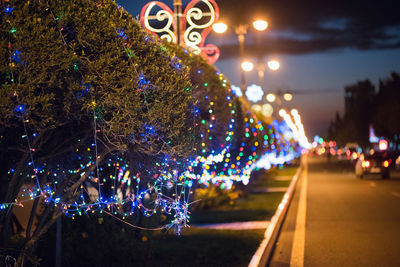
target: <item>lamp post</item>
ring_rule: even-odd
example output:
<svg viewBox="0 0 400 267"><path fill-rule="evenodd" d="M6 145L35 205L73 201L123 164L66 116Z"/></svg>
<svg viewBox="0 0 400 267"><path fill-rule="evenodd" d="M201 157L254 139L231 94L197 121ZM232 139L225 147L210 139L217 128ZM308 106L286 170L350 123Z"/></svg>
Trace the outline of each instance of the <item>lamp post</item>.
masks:
<svg viewBox="0 0 400 267"><path fill-rule="evenodd" d="M238 38L239 46L239 54L241 65L245 62L245 36L250 25L246 24L240 24L236 26L234 26L234 31ZM257 20L252 23L252 24L254 28L258 31L264 31L267 29L268 25L267 21L261 20ZM222 22L220 23L216 23L213 27L214 31L218 33L222 33L226 31L228 27L223 23ZM241 69L241 90L244 92L246 89L245 71L247 71L242 66Z"/></svg>
<svg viewBox="0 0 400 267"><path fill-rule="evenodd" d="M273 71L277 71L280 67L280 63L276 60L269 60L266 65L263 62L258 63L257 66L257 71L259 80L259 84L263 87L264 82L264 78L266 69L266 66L271 70Z"/></svg>
<svg viewBox="0 0 400 267"><path fill-rule="evenodd" d="M280 90L278 90L274 93L268 93L266 96L266 100L271 103L277 102L276 103L279 108L281 108L282 107L284 102L290 102L293 98L293 94L290 92L289 91L283 92Z"/></svg>
<svg viewBox="0 0 400 267"><path fill-rule="evenodd" d="M182 15L182 1L180 0L174 0L173 4L174 10L175 19L176 25L175 30L174 28L175 35L177 38L177 44L181 45L181 34L180 23Z"/></svg>

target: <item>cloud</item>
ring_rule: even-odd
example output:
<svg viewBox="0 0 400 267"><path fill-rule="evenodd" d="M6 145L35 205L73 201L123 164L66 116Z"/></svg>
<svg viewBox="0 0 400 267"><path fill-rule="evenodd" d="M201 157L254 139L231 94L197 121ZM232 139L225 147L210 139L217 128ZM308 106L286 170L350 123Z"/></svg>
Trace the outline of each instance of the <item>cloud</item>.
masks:
<svg viewBox="0 0 400 267"><path fill-rule="evenodd" d="M351 48L360 50L400 48L400 17L395 7L397 0L381 0L377 1L357 0L338 0L334 1L308 0L299 1L287 0L274 1L238 0L219 0L218 4L221 12L221 20L225 21L232 26L249 22L260 17L266 18L269 22L270 26L267 32L261 34L250 29L246 37L246 50L249 56L258 56L271 53L288 54L299 54L319 52ZM221 50L221 58L238 57L238 50L237 43L232 42L234 36L223 38L214 35L210 39L222 38L218 45ZM224 39L229 41L224 43Z"/></svg>

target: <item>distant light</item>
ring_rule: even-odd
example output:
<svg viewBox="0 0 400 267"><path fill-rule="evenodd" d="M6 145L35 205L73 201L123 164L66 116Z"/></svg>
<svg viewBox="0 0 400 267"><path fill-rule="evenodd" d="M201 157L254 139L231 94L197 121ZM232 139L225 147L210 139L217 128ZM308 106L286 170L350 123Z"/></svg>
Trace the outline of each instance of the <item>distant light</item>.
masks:
<svg viewBox="0 0 400 267"><path fill-rule="evenodd" d="M382 140L379 141L379 150L384 151L382 150L387 150L388 146L388 142L387 141L382 139Z"/></svg>
<svg viewBox="0 0 400 267"><path fill-rule="evenodd" d="M385 168L389 167L389 161L385 160L383 164L383 165Z"/></svg>
<svg viewBox="0 0 400 267"><path fill-rule="evenodd" d="M283 96L284 100L288 101L289 102L292 100L293 96L291 93L284 93Z"/></svg>
<svg viewBox="0 0 400 267"><path fill-rule="evenodd" d="M254 67L254 64L252 62L248 61L244 61L241 65L241 66L243 70L249 72L247 71L252 71Z"/></svg>
<svg viewBox="0 0 400 267"><path fill-rule="evenodd" d="M245 93L247 98L251 101L253 102L257 102L261 100L262 100L263 95L264 93L261 87L257 85L253 84L254 85L249 86L246 91Z"/></svg>
<svg viewBox="0 0 400 267"><path fill-rule="evenodd" d="M213 26L212 27L215 32L220 34L224 33L227 29L228 28L226 24L221 22L213 24Z"/></svg>
<svg viewBox="0 0 400 267"><path fill-rule="evenodd" d="M279 115L282 117L284 117L287 113L284 109L280 109L279 111Z"/></svg>
<svg viewBox="0 0 400 267"><path fill-rule="evenodd" d="M370 166L370 162L368 161L362 161L362 167L364 168L368 168Z"/></svg>
<svg viewBox="0 0 400 267"><path fill-rule="evenodd" d="M268 68L274 71L278 70L280 67L280 63L276 60L271 60L267 62Z"/></svg>
<svg viewBox="0 0 400 267"><path fill-rule="evenodd" d="M272 116L273 112L273 109L272 105L268 104L264 104L262 107L262 113L265 117L269 117Z"/></svg>
<svg viewBox="0 0 400 267"><path fill-rule="evenodd" d="M257 20L253 22L253 25L255 29L259 31L263 31L267 29L268 25L268 22L263 20Z"/></svg>
<svg viewBox="0 0 400 267"><path fill-rule="evenodd" d="M268 102L274 102L276 100L276 96L272 93L268 93L270 94L267 94L266 98Z"/></svg>
<svg viewBox="0 0 400 267"><path fill-rule="evenodd" d="M294 116L298 114L298 111L296 109L292 109L291 112L292 115Z"/></svg>

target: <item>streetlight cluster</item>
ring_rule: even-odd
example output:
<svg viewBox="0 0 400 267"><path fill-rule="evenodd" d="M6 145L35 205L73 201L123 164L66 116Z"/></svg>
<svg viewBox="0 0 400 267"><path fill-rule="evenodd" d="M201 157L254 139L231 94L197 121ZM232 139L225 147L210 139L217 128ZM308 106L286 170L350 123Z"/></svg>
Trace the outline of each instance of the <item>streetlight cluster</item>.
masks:
<svg viewBox="0 0 400 267"><path fill-rule="evenodd" d="M264 74L266 69L273 71L278 71L280 67L280 63L277 59L272 59L264 63L257 64L257 68L260 86L253 85L246 89L245 72L249 72L254 70L255 64L249 60L245 60L244 47L245 36L250 25L246 24L242 24L234 27L235 33L238 37L240 53L241 84L240 88L242 92L245 92L248 99L253 102L261 101L263 92L262 88L264 79ZM276 92L271 92L266 95L266 100L271 103L276 102L279 107L282 106L283 101L289 102L293 100L293 96L289 91L283 92L279 90ZM252 25L256 31L265 31L268 27L268 22L264 20L257 20L252 23ZM269 114L271 117L273 110L271 104L265 104L265 108L258 105L253 105L255 111L264 111L263 115ZM213 24L213 30L218 33L223 33L228 30L228 26L222 22Z"/></svg>
<svg viewBox="0 0 400 267"><path fill-rule="evenodd" d="M245 60L244 46L245 36L249 27L249 24L241 24L234 27L235 33L237 35L239 43L239 47L241 67L241 88L244 92L246 88L245 75L245 71L250 71L254 68L254 64L249 61ZM268 22L264 20L255 20L252 24L255 30L260 31L265 31L268 27ZM227 31L228 27L225 23L221 22L213 24L213 30L218 33L223 33Z"/></svg>

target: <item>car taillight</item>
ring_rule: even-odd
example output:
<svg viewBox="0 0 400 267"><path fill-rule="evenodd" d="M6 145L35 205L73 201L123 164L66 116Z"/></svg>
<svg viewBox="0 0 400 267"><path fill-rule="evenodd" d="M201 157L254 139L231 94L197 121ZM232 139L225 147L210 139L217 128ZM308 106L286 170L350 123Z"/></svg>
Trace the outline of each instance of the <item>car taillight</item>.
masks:
<svg viewBox="0 0 400 267"><path fill-rule="evenodd" d="M383 162L383 166L386 168L389 167L389 163L390 164L388 160L386 160Z"/></svg>
<svg viewBox="0 0 400 267"><path fill-rule="evenodd" d="M364 161L366 160L362 161L362 164L361 164L363 168L368 168L370 166L370 162L368 161Z"/></svg>

